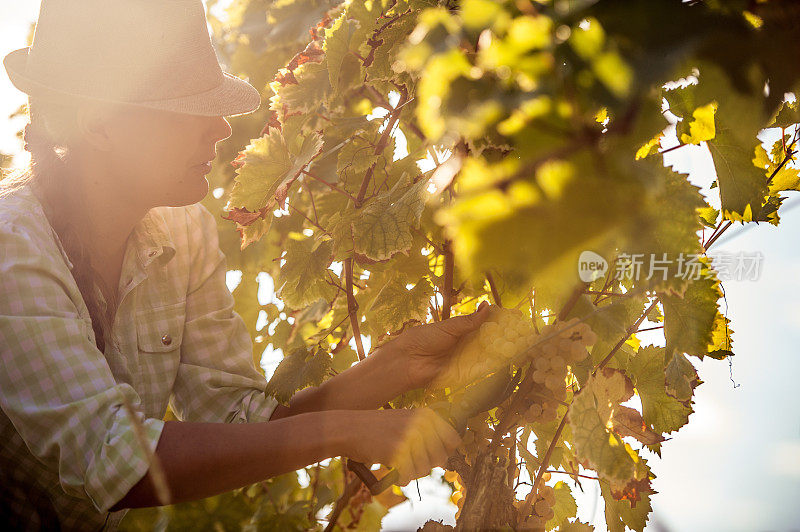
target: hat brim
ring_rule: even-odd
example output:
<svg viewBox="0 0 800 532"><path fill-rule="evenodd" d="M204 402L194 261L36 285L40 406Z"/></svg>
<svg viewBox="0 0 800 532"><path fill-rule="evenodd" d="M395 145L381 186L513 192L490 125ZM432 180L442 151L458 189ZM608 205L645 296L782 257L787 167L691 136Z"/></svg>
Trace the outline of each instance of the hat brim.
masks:
<svg viewBox="0 0 800 532"><path fill-rule="evenodd" d="M49 86L26 75L29 48L26 47L12 52L5 57L3 62L11 83L19 90L29 95L53 99L65 99L90 100L131 105L186 114L206 116L233 116L250 113L258 109L260 105L260 95L257 89L245 81L224 71L224 80L220 85L210 90L193 95L161 100L133 101L112 100L68 92Z"/></svg>

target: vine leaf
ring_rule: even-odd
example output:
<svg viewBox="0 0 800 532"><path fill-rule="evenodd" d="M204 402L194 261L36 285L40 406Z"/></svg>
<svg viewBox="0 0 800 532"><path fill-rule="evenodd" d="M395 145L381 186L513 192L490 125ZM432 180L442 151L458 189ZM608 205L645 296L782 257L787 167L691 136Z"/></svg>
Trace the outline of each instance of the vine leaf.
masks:
<svg viewBox="0 0 800 532"><path fill-rule="evenodd" d="M349 222L352 233L354 252L374 261L383 261L388 260L398 253L407 253L413 242L412 228L418 226L424 205L426 180L421 180L411 186L397 198L394 190L380 196L369 203L358 212L356 217Z"/></svg>
<svg viewBox="0 0 800 532"><path fill-rule="evenodd" d="M582 522L577 520L573 522L566 520L560 524L559 529L558 527L559 532L592 532L595 530L593 526Z"/></svg>
<svg viewBox="0 0 800 532"><path fill-rule="evenodd" d="M274 397L282 404L287 405L295 392L306 387L319 385L324 379L331 366L331 356L321 348L310 351L304 346L293 351L281 361L266 386L265 392Z"/></svg>
<svg viewBox="0 0 800 532"><path fill-rule="evenodd" d="M709 346L713 341L712 334L715 328L718 315L718 301L722 296L718 279L706 276L710 271L706 269L701 269L700 278L689 282L683 296L662 294L661 299L664 310L664 331L666 342L666 352L668 356L675 352L696 356L701 359L710 352Z"/></svg>
<svg viewBox="0 0 800 532"><path fill-rule="evenodd" d="M577 504L571 492L570 486L561 480L554 485L555 499L555 503L552 508L554 512L554 517L549 520L546 524L546 530L551 530L555 528L561 523L570 518L576 517L577 513Z"/></svg>
<svg viewBox="0 0 800 532"><path fill-rule="evenodd" d="M330 85L334 95L342 92L342 88L347 86L356 79L360 71L360 65L356 57L351 53L352 49L358 45L354 38L359 27L359 22L346 18L348 14L343 14L336 19L331 27L325 31L325 41L323 47L325 52Z"/></svg>
<svg viewBox="0 0 800 532"><path fill-rule="evenodd" d="M400 276L394 275L382 286L366 312L370 314L370 320L365 323L364 330L372 336L379 339L389 333L394 333L402 329L407 323L415 321L425 323L430 298L434 295L433 289L425 277L420 278L412 288L407 288L404 280Z"/></svg>
<svg viewBox="0 0 800 532"><path fill-rule="evenodd" d="M318 106L328 98L331 88L326 61L316 62L317 56L302 64L292 71L294 83L281 83L277 80L269 84L275 95L270 98L270 109L288 114L296 114L305 113Z"/></svg>
<svg viewBox="0 0 800 532"><path fill-rule="evenodd" d="M666 390L669 395L681 401L690 401L695 389L701 382L694 367L684 355L680 353L674 353L667 365L665 374L666 378Z"/></svg>
<svg viewBox="0 0 800 532"><path fill-rule="evenodd" d="M323 143L321 136L318 132L311 132L297 138L285 139L283 133L275 128L270 128L269 133L253 141L242 153L235 183L226 208L242 207L250 211L258 211L265 208L270 209L278 202L283 203L292 184L302 171L321 151Z"/></svg>
<svg viewBox="0 0 800 532"><path fill-rule="evenodd" d="M332 246L330 242L316 242L310 238L300 240L287 240L286 245L285 263L281 267L274 284L279 287L277 293L280 298L289 306L297 309L304 307L322 298L329 302L335 295L335 287L326 282L326 271L331 262L332 252Z"/></svg>
<svg viewBox="0 0 800 532"><path fill-rule="evenodd" d="M631 436L646 445L655 445L663 442L665 438L648 427L644 422L641 414L636 410L632 408L623 406L618 406L614 408L610 421L612 430L622 437Z"/></svg>
<svg viewBox="0 0 800 532"><path fill-rule="evenodd" d="M691 401L681 401L667 393L664 354L664 348L652 346L648 346L638 351L636 355L630 358L627 365L627 373L631 378L642 403L642 415L644 423L651 429L657 433L669 433L677 430L688 422L688 417L693 411L691 407Z"/></svg>
<svg viewBox="0 0 800 532"><path fill-rule="evenodd" d="M796 124L800 123L800 107L798 104L797 100L790 102L783 102L774 119L770 125L774 127L788 128Z"/></svg>
<svg viewBox="0 0 800 532"><path fill-rule="evenodd" d="M652 509L650 498L654 491L646 491L642 492L641 500L634 506L625 500L617 500L612 494L609 483L600 481L601 493L605 502L605 517L609 532L625 532L627 527L638 532L642 532L647 522Z"/></svg>
<svg viewBox="0 0 800 532"><path fill-rule="evenodd" d="M683 133L680 138L681 142L685 144L697 144L714 139L716 134L714 117L717 107L717 103L713 102L697 108L692 113L693 120L688 125L689 134Z"/></svg>
<svg viewBox="0 0 800 532"><path fill-rule="evenodd" d="M753 165L754 147L742 143L732 134L730 129L719 128L717 132L716 138L708 143L717 173L723 218L730 220L746 222L763 220L761 213L765 198L768 194L768 188L763 173Z"/></svg>
<svg viewBox="0 0 800 532"><path fill-rule="evenodd" d="M574 398L569 415L576 455L588 467L597 471L600 477L609 481L612 493L616 499L626 499L634 506L640 498L642 493L649 489L648 469L637 453L614 432L609 427L613 428L612 417L619 404L632 396L633 386L630 380L622 371L610 368L606 368L590 379Z"/></svg>
<svg viewBox="0 0 800 532"><path fill-rule="evenodd" d="M709 345L709 351L706 356L719 360L729 356L733 356L731 335L733 334L730 324L730 320L720 312L716 315L714 326L711 337L712 339Z"/></svg>

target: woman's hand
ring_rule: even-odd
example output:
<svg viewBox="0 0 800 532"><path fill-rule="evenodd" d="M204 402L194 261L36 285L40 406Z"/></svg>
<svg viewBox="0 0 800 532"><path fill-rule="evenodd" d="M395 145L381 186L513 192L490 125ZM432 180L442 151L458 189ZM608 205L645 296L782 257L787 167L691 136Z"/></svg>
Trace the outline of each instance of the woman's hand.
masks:
<svg viewBox="0 0 800 532"><path fill-rule="evenodd" d="M445 465L448 458L462 442L457 433L444 419L428 408L381 410L352 412L352 417L349 421L351 428L344 456L368 464L378 463L396 468L399 474L398 485L402 486L407 484L412 480L429 474L433 467Z"/></svg>
<svg viewBox="0 0 800 532"><path fill-rule="evenodd" d="M438 375L445 370L450 362L454 347L460 337L480 327L489 315L489 303L483 302L474 313L445 320L413 327L403 332L395 339L384 346L392 352L394 357L402 357L404 362L406 386L407 390L423 387L429 383Z"/></svg>

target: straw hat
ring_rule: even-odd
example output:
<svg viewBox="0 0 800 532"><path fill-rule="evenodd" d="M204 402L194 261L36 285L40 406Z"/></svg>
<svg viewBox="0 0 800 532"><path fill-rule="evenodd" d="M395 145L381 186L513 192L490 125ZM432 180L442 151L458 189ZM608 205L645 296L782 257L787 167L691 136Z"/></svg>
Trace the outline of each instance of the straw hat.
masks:
<svg viewBox="0 0 800 532"><path fill-rule="evenodd" d="M3 62L11 82L21 91L38 97L87 99L124 103L181 113L210 116L229 116L255 111L260 105L260 93L247 82L222 71L211 43L201 0L42 0L32 46L11 52Z"/></svg>

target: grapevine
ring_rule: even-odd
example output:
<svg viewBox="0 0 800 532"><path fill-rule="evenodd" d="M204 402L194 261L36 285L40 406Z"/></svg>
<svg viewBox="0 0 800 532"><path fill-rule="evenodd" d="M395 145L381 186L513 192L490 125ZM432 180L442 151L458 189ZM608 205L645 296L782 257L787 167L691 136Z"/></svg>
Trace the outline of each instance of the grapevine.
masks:
<svg viewBox="0 0 800 532"><path fill-rule="evenodd" d="M221 243L230 268L242 271L235 307L249 327L257 363L267 347L282 349L284 356L267 389L280 400L338 373L414 325L471 313L483 301L493 302L490 319L458 342L449 368L426 387L395 399L392 407L430 406L463 433L462 445L448 461L445 479L453 489L455 527L429 521L423 530L592 530L579 520L573 492L586 477L600 485L608 530L645 529L655 495L649 462L690 420L698 378L694 360L731 360L733 327L718 305L722 292L719 275L706 253L732 225L764 222L777 226L785 194L798 189L796 158L800 112L783 94L797 90L800 73L784 66L797 58L800 9L789 1L748 2L460 0L325 0L233 0L225 19L212 19L220 55L232 71L261 85L264 104L259 112L232 120L234 133L222 151L209 179L219 191L204 203L220 216ZM378 530L385 513L403 497L369 496L335 459L312 475L313 467L234 497L239 513L267 528ZM707 146L718 174L710 199L683 174L664 166L664 155L691 145ZM587 250L605 260L606 268L587 278L579 275L580 255ZM766 126L779 129L780 139L766 150L757 136ZM684 262L655 268L660 257L695 256L689 276ZM265 273L277 295L266 303L255 297ZM642 328L664 334L655 345L641 343ZM674 126L677 146L668 147L668 126Z"/></svg>

